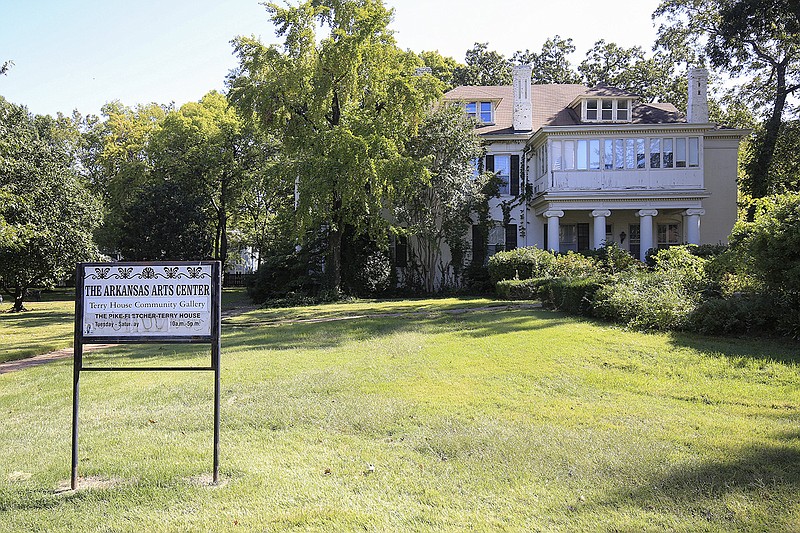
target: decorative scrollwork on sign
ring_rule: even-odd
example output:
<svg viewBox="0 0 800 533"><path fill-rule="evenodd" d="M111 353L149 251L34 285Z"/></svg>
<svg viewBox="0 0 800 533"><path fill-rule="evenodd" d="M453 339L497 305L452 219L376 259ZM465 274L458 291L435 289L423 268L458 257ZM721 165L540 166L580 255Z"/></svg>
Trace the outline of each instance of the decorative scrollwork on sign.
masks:
<svg viewBox="0 0 800 533"><path fill-rule="evenodd" d="M178 277L177 275L179 270L179 267L164 267L165 274L167 279L172 279Z"/></svg>
<svg viewBox="0 0 800 533"><path fill-rule="evenodd" d="M156 278L156 274L153 268L151 267L146 267L142 270L141 274L141 278L144 279L152 279Z"/></svg>
<svg viewBox="0 0 800 533"><path fill-rule="evenodd" d="M187 267L188 277L191 278L200 278L201 276L202 267Z"/></svg>
<svg viewBox="0 0 800 533"><path fill-rule="evenodd" d="M110 268L95 268L95 271L98 279L107 279Z"/></svg>
<svg viewBox="0 0 800 533"><path fill-rule="evenodd" d="M120 267L118 267L119 274L119 278L122 279L130 279L132 274L133 268L133 267L126 268Z"/></svg>

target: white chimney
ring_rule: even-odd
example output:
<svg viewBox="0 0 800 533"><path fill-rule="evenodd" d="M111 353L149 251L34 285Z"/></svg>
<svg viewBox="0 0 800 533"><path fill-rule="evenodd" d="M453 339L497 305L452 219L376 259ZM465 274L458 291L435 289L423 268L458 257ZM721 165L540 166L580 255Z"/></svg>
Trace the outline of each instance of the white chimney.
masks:
<svg viewBox="0 0 800 533"><path fill-rule="evenodd" d="M531 65L518 65L513 68L513 130L528 131L532 130L532 111L531 88L531 79L532 69Z"/></svg>
<svg viewBox="0 0 800 533"><path fill-rule="evenodd" d="M709 111L707 93L707 86L709 74L707 70L703 68L691 68L688 74L688 88L687 123L709 123Z"/></svg>

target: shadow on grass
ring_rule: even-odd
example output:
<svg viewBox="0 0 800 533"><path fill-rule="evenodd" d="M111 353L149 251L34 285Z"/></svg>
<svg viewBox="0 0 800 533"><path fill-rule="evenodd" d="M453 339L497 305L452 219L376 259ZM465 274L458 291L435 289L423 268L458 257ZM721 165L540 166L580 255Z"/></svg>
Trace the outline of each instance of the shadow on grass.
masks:
<svg viewBox="0 0 800 533"><path fill-rule="evenodd" d="M678 467L663 475L644 480L637 487L621 488L594 502L588 501L575 510L596 513L630 507L640 510L645 515L654 511L668 515L673 514L679 521L689 516L717 524L744 527L749 530L762 530L766 526L775 531L786 531L796 517L796 509L791 504L800 488L800 446L788 443L784 444L746 448L732 452L728 461L714 461ZM733 513L728 496L734 497L738 502L744 500L755 512ZM796 435L787 435L786 440L796 440Z"/></svg>
<svg viewBox="0 0 800 533"><path fill-rule="evenodd" d="M538 310L523 309L517 310L471 311L457 314L431 315L415 315L392 317L368 317L344 320L333 320L324 322L283 324L255 327L229 327L223 329L223 342L227 347L280 350L307 349L334 349L350 342L366 341L405 332L421 333L454 332L474 338L554 327L568 323L571 319Z"/></svg>
<svg viewBox="0 0 800 533"><path fill-rule="evenodd" d="M775 362L790 365L800 364L800 342L791 339L759 338L715 337L688 333L672 333L670 337L670 344L676 347L687 347L705 355L715 357L720 355L732 359L744 358L767 362Z"/></svg>

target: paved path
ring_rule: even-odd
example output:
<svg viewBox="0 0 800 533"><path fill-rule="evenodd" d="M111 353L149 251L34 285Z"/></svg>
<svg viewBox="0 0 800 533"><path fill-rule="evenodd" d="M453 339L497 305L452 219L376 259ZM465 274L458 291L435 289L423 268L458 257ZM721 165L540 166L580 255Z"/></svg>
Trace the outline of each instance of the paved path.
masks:
<svg viewBox="0 0 800 533"><path fill-rule="evenodd" d="M301 323L311 323L341 321L365 318L372 318L431 315L436 314L458 314L478 311L516 309L539 308L542 304L512 304L508 305L486 306L432 311L416 311L389 313L379 313L355 315L348 315L312 318L285 319L281 320L252 322L237 324L227 324L233 327L271 326ZM73 348L71 347L24 359L0 363L0 374L7 373L48 363L57 360L73 357ZM223 311L222 318L231 317L260 308L257 306L244 306ZM86 352L118 346L117 344L88 344L83 346L83 351Z"/></svg>

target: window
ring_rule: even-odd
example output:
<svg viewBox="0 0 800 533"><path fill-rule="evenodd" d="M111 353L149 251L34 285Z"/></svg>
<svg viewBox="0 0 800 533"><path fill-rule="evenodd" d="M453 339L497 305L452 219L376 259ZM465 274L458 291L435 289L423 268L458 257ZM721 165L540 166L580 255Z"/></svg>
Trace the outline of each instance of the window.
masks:
<svg viewBox="0 0 800 533"><path fill-rule="evenodd" d="M617 100L617 106L616 121L629 121L628 106L629 102L626 100Z"/></svg>
<svg viewBox="0 0 800 533"><path fill-rule="evenodd" d="M663 141L663 168L673 168L673 139L665 138Z"/></svg>
<svg viewBox="0 0 800 533"><path fill-rule="evenodd" d="M492 102L480 102L480 121L484 123L493 123L492 116Z"/></svg>
<svg viewBox="0 0 800 533"><path fill-rule="evenodd" d="M553 170L562 170L563 165L562 152L562 142L558 141L554 141L552 149L553 161Z"/></svg>
<svg viewBox="0 0 800 533"><path fill-rule="evenodd" d="M562 254L568 251L584 251L589 249L589 223L580 223L578 224L565 224L559 225L559 250Z"/></svg>
<svg viewBox="0 0 800 533"><path fill-rule="evenodd" d="M609 121L613 120L613 114L614 100L603 99L602 102L602 112L601 116L603 121Z"/></svg>
<svg viewBox="0 0 800 533"><path fill-rule="evenodd" d="M650 138L650 168L676 168L699 167L699 137L691 137L687 138Z"/></svg>
<svg viewBox="0 0 800 533"><path fill-rule="evenodd" d="M589 143L590 154L589 157L589 168L593 170L600 169L600 140L590 140Z"/></svg>
<svg viewBox="0 0 800 533"><path fill-rule="evenodd" d="M641 228L639 224L630 224L629 227L629 251L635 258L639 258L640 254L640 232Z"/></svg>
<svg viewBox="0 0 800 533"><path fill-rule="evenodd" d="M636 169L645 169L645 143L644 139L636 139Z"/></svg>
<svg viewBox="0 0 800 533"><path fill-rule="evenodd" d="M661 139L656 138L652 138L650 141L650 168L661 168Z"/></svg>
<svg viewBox="0 0 800 533"><path fill-rule="evenodd" d="M477 120L481 123L488 124L493 123L493 106L491 101L482 101L480 102L469 102L465 103L465 111L468 116Z"/></svg>
<svg viewBox="0 0 800 533"><path fill-rule="evenodd" d="M516 249L517 247L517 224L509 224L505 226L505 251Z"/></svg>
<svg viewBox="0 0 800 533"><path fill-rule="evenodd" d="M614 160L614 142L610 139L606 139L604 142L604 164L603 168L608 170L613 168Z"/></svg>
<svg viewBox="0 0 800 533"><path fill-rule="evenodd" d="M692 137L688 139L689 153L689 167L699 167L699 137Z"/></svg>
<svg viewBox="0 0 800 533"><path fill-rule="evenodd" d="M615 159L614 168L620 170L625 168L624 153L624 139L614 139L615 147L614 151L615 155Z"/></svg>
<svg viewBox="0 0 800 533"><path fill-rule="evenodd" d="M631 101L628 99L622 99L604 98L602 99L588 99L584 101L584 116L586 121L597 122L595 121L612 122L630 122L631 118Z"/></svg>
<svg viewBox="0 0 800 533"><path fill-rule="evenodd" d="M672 224L657 224L657 242L658 248L667 248L671 246L677 245L681 242L678 223Z"/></svg>
<svg viewBox="0 0 800 533"><path fill-rule="evenodd" d="M598 119L598 100L594 99L592 100L587 100L586 105L586 119L594 121Z"/></svg>
<svg viewBox="0 0 800 533"><path fill-rule="evenodd" d="M584 140L578 140L577 143L577 157L576 157L578 170L588 170L588 160L587 155L588 145L588 141Z"/></svg>
<svg viewBox="0 0 800 533"><path fill-rule="evenodd" d="M675 154L675 168L685 168L687 163L686 154L686 139L682 138L676 139Z"/></svg>
<svg viewBox="0 0 800 533"><path fill-rule="evenodd" d="M467 102L465 108L466 112L469 117L477 119L477 106L476 102Z"/></svg>
<svg viewBox="0 0 800 533"><path fill-rule="evenodd" d="M564 141L564 170L571 170L576 168L575 153L575 141Z"/></svg>
<svg viewBox="0 0 800 533"><path fill-rule="evenodd" d="M494 173L500 178L501 182L499 189L500 194L507 195L512 193L510 185L512 175L512 156L508 155L486 155L486 170ZM516 178L518 185L519 175L518 168L513 174ZM518 162L520 156L514 156L513 158ZM515 193L518 194L518 189Z"/></svg>

